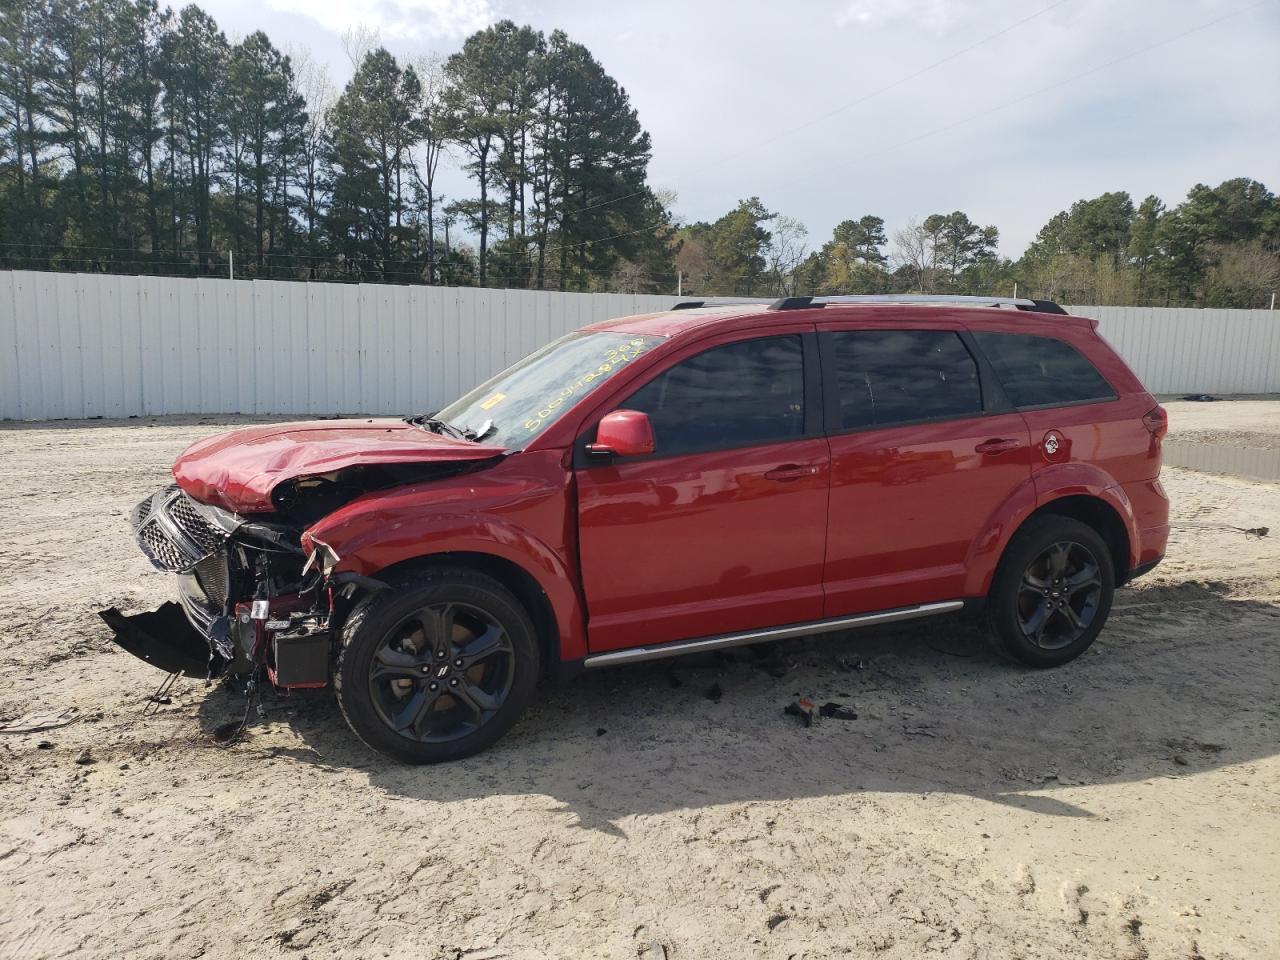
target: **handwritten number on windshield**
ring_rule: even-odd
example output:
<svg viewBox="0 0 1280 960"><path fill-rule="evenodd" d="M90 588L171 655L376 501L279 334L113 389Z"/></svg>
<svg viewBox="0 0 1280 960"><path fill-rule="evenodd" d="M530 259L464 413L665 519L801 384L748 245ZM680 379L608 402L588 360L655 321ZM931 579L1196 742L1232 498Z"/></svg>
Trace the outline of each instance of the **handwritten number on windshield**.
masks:
<svg viewBox="0 0 1280 960"><path fill-rule="evenodd" d="M586 389L598 379L609 374L619 367L641 355L650 344L644 338L636 338L626 343L608 349L602 361L593 369L561 388L530 417L525 422L524 427L531 432L538 430L546 420L555 414L570 400Z"/></svg>

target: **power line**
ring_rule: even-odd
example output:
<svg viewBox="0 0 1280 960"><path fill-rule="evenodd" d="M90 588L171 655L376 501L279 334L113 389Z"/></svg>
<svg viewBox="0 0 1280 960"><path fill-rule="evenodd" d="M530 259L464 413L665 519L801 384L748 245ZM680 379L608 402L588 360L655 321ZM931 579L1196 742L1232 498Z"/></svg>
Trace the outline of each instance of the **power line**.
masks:
<svg viewBox="0 0 1280 960"><path fill-rule="evenodd" d="M964 55L1073 0L1057 0L1050 4L979 40L917 70L796 126L780 132L769 138L754 142L734 155L738 157L782 140L794 133L811 127L823 121L869 101L882 94L920 77ZM574 211L580 213L642 195L644 191L635 191L612 199L600 201ZM686 172L685 177L716 166L720 161L714 160Z"/></svg>
<svg viewBox="0 0 1280 960"><path fill-rule="evenodd" d="M1275 0L1261 0L1227 14L1209 20L1189 29L1144 46L1048 85L1036 89L1020 96L875 151L869 152L832 166L807 173L807 177L837 169L925 140L967 124L1094 74L1128 60L1209 28L1234 17L1271 3ZM572 245L569 250L654 230L664 225L661 221L641 228Z"/></svg>

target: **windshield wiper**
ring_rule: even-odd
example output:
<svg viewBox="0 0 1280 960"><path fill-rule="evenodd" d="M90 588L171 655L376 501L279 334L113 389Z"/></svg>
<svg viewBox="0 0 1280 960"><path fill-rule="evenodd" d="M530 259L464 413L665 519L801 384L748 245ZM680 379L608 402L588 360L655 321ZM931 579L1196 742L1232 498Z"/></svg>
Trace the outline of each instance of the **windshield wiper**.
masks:
<svg viewBox="0 0 1280 960"><path fill-rule="evenodd" d="M406 417L404 421L442 435L447 435L459 439L472 439L467 432L441 419L428 415L422 415L413 417Z"/></svg>
<svg viewBox="0 0 1280 960"><path fill-rule="evenodd" d="M494 420L490 419L484 422L478 429L464 429L463 435L466 439L477 442L487 436L495 430Z"/></svg>

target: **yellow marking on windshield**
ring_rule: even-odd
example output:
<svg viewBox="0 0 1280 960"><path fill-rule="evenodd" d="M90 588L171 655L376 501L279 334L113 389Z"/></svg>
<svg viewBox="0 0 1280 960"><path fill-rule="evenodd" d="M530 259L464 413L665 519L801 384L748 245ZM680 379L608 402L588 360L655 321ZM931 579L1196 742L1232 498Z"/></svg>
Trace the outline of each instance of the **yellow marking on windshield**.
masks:
<svg viewBox="0 0 1280 960"><path fill-rule="evenodd" d="M506 398L506 394L500 392L491 396L480 404L481 408L485 410L489 410Z"/></svg>
<svg viewBox="0 0 1280 960"><path fill-rule="evenodd" d="M531 432L539 429L548 418L561 409L566 402L597 380L608 375L617 368L634 359L646 350L652 344L641 336L615 347L611 347L606 351L603 361L590 371L563 387L538 409L536 413L525 421L524 427Z"/></svg>

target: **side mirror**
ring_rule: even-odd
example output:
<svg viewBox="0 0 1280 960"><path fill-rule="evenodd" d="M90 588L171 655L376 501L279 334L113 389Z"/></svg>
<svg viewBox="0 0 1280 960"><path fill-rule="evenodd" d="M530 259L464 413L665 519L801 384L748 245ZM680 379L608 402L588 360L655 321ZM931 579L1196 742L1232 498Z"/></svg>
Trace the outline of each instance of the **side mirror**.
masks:
<svg viewBox="0 0 1280 960"><path fill-rule="evenodd" d="M598 424L596 442L587 445L587 450L591 455L640 456L652 454L655 450L654 434L648 415L640 411L628 410L616 410L606 415Z"/></svg>

